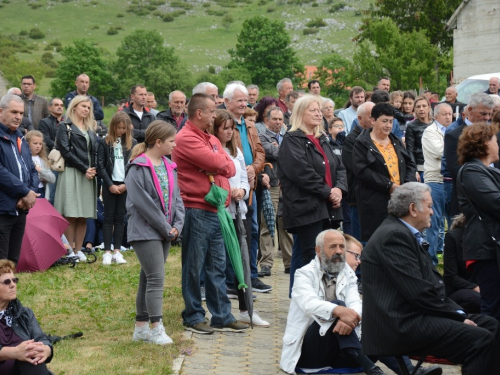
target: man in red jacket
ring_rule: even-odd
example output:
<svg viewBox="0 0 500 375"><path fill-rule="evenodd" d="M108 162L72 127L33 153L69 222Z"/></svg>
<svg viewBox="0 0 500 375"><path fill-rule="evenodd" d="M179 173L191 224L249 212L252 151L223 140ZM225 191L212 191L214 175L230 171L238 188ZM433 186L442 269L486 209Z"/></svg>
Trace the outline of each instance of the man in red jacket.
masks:
<svg viewBox="0 0 500 375"><path fill-rule="evenodd" d="M213 175L216 185L230 191L230 185L228 179L236 173L233 161L223 149L219 140L206 131L214 123L216 106L214 99L207 94L194 94L188 104L188 119L182 131L178 133L172 157L178 167L178 183L186 210L185 222L182 234L182 291L186 309L182 312L183 322L187 330L202 334L211 334L215 331L244 331L248 329L248 325L237 322L231 312L231 304L226 294L225 277L226 258L220 223L217 214L217 208L203 200L211 186L208 175ZM205 321L205 311L202 306L202 299L200 289L200 276L203 271L205 276L206 300L208 308L212 315L210 326ZM225 204L230 203L230 193Z"/></svg>

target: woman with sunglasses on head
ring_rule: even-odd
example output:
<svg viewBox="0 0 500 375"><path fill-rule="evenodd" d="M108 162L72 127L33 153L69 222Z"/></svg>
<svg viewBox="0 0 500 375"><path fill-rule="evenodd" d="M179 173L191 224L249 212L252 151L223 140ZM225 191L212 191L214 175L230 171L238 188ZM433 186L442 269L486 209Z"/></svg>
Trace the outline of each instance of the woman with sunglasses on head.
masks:
<svg viewBox="0 0 500 375"><path fill-rule="evenodd" d="M17 298L17 284L19 280L14 274L15 264L8 260L0 260L0 375L50 375L46 365L53 357L53 348L46 334L42 331L32 310L23 306Z"/></svg>

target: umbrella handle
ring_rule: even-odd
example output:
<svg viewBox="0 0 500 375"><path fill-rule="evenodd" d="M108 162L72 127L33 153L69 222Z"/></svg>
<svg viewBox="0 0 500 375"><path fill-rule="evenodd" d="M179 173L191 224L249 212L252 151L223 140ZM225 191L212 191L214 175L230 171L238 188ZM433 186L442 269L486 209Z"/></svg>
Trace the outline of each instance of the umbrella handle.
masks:
<svg viewBox="0 0 500 375"><path fill-rule="evenodd" d="M210 183L214 184L215 183L214 176L210 174L208 176Z"/></svg>
<svg viewBox="0 0 500 375"><path fill-rule="evenodd" d="M268 166L272 169L273 169L273 165L270 163L264 163L264 166Z"/></svg>
<svg viewBox="0 0 500 375"><path fill-rule="evenodd" d="M250 190L249 197L248 206L251 206L252 204L253 193L254 189L252 187Z"/></svg>

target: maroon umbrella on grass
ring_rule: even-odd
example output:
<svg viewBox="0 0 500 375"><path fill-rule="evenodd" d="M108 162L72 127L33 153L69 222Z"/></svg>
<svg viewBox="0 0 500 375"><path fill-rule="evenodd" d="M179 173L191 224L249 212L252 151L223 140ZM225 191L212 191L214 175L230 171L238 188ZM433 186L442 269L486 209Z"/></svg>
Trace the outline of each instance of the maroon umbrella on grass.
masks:
<svg viewBox="0 0 500 375"><path fill-rule="evenodd" d="M33 207L29 212L27 216L25 233L24 233L20 257L17 267L17 271L25 271L29 272L44 271L53 265L55 261L68 253L62 243L61 237L65 230L69 224L49 202L43 198L39 198Z"/></svg>

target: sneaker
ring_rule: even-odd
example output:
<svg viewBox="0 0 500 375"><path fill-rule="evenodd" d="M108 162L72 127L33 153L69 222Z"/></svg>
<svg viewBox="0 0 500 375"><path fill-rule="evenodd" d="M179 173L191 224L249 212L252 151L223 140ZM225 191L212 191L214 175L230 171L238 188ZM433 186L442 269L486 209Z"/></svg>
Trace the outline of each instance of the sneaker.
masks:
<svg viewBox="0 0 500 375"><path fill-rule="evenodd" d="M154 343L160 345L165 345L172 344L173 340L165 333L165 330L161 319L160 321L156 327L152 329L150 329L150 338L149 342Z"/></svg>
<svg viewBox="0 0 500 375"><path fill-rule="evenodd" d="M80 261L85 262L87 261L87 257L85 255L82 251L78 251L76 254L77 258L78 257Z"/></svg>
<svg viewBox="0 0 500 375"><path fill-rule="evenodd" d="M205 287L200 287L201 298L203 302L204 301L206 300L206 296Z"/></svg>
<svg viewBox="0 0 500 375"><path fill-rule="evenodd" d="M260 271L259 275L262 274L265 276L271 276L271 268L267 266L263 266L262 268L261 266L261 273Z"/></svg>
<svg viewBox="0 0 500 375"><path fill-rule="evenodd" d="M229 299L238 299L237 290L228 288L226 288L226 292Z"/></svg>
<svg viewBox="0 0 500 375"><path fill-rule="evenodd" d="M249 329L249 325L236 321L233 322L225 326L220 327L214 326L210 326L212 327L214 331L223 332L244 332L248 330Z"/></svg>
<svg viewBox="0 0 500 375"><path fill-rule="evenodd" d="M80 260L78 256L76 255L75 254L73 251L70 251L69 253L68 251L67 258L78 258L74 260L76 261L74 262L79 262Z"/></svg>
<svg viewBox="0 0 500 375"><path fill-rule="evenodd" d="M204 321L191 326L187 326L186 325L185 330L191 331L200 334L212 334L216 331L211 327Z"/></svg>
<svg viewBox="0 0 500 375"><path fill-rule="evenodd" d="M148 324L143 325L145 326L139 327L135 326L132 340L135 341L142 341L149 342L150 340L150 329Z"/></svg>
<svg viewBox="0 0 500 375"><path fill-rule="evenodd" d="M112 262L112 257L111 253L105 253L103 256L102 264L105 265L110 265Z"/></svg>
<svg viewBox="0 0 500 375"><path fill-rule="evenodd" d="M382 371L383 370L379 368L381 367L375 366L374 367L365 373L368 375L386 375L386 373Z"/></svg>
<svg viewBox="0 0 500 375"><path fill-rule="evenodd" d="M252 323L257 326L265 327L269 327L270 323L264 320L259 316L255 310L253 312L252 319ZM240 311L239 316L239 320L243 323L250 324L250 317L248 313L248 311L241 313Z"/></svg>
<svg viewBox="0 0 500 375"><path fill-rule="evenodd" d="M264 293L268 292L272 290L272 287L269 285L264 284L260 279L256 278L251 280L252 282L252 290L258 293Z"/></svg>
<svg viewBox="0 0 500 375"><path fill-rule="evenodd" d="M117 264L124 264L128 262L124 259L122 254L120 253L115 253L112 257L112 261L116 263Z"/></svg>

